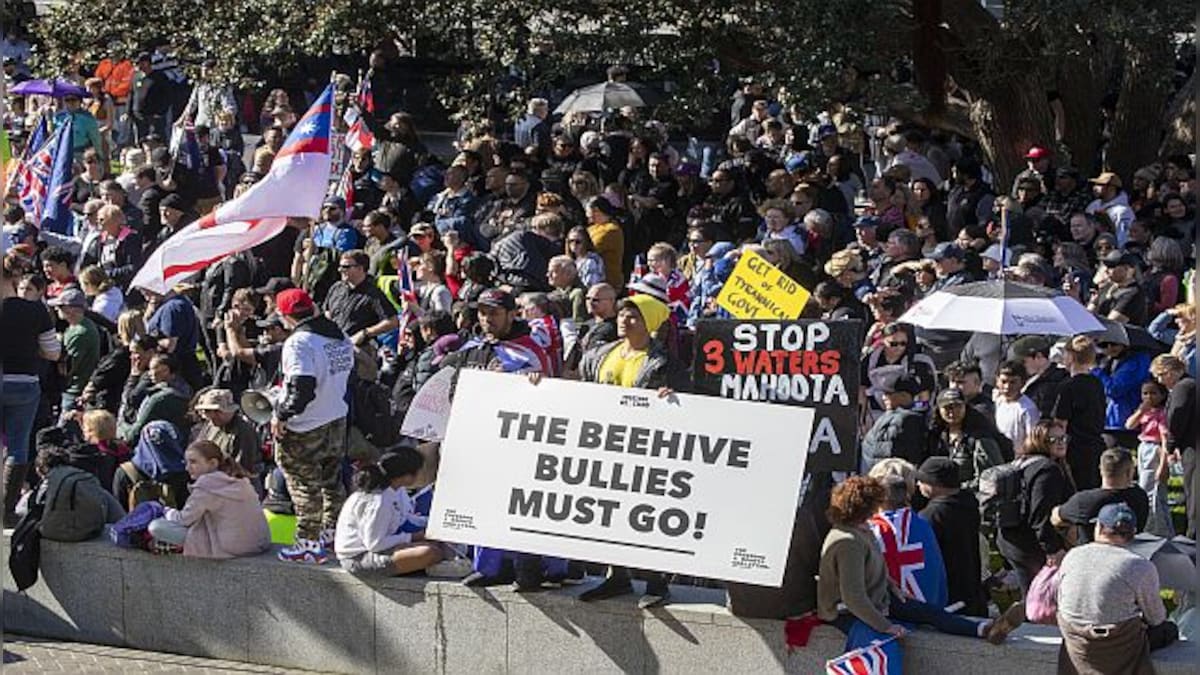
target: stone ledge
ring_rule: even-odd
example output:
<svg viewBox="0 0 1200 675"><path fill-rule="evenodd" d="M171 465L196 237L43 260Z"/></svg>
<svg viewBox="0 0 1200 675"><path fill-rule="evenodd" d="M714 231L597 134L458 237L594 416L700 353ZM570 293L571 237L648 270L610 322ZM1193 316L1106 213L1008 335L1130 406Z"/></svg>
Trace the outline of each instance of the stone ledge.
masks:
<svg viewBox="0 0 1200 675"><path fill-rule="evenodd" d="M272 554L221 562L174 557L166 558L115 547L102 539L78 544L43 542L41 580L24 594L17 594L4 564L4 631L294 668L353 673L606 672L649 673L769 672L822 673L824 661L841 653L844 637L829 626L815 630L808 647L786 653L782 621L735 618L725 609L723 591L675 586L673 604L643 613L627 598L584 605L575 598L581 588L521 596L505 589L470 589L455 583L405 577L363 583L334 565L315 567L279 562ZM1023 626L1002 646L920 630L907 638L905 672L928 674L1053 673L1059 640L1053 627ZM1200 656L1197 645L1182 643L1155 654L1156 671L1165 675L1193 673Z"/></svg>

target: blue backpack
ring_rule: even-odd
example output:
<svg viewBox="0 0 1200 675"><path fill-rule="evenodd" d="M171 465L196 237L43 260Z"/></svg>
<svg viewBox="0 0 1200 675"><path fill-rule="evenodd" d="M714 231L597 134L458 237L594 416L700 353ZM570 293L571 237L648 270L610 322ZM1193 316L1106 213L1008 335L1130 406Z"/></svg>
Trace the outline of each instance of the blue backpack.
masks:
<svg viewBox="0 0 1200 675"><path fill-rule="evenodd" d="M154 520L165 516L165 509L162 504L156 501L147 501L138 504L126 515L108 529L109 538L115 545L125 548L147 548L150 538L148 531L149 524Z"/></svg>

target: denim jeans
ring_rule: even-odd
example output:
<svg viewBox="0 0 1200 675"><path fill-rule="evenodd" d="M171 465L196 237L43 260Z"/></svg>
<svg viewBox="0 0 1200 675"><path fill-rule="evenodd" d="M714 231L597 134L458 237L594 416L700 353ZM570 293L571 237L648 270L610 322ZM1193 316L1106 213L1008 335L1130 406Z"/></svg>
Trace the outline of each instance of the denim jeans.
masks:
<svg viewBox="0 0 1200 675"><path fill-rule="evenodd" d="M183 546L188 532L188 527L182 524L162 518L158 518L150 522L148 529L149 534L157 541L178 546Z"/></svg>
<svg viewBox="0 0 1200 675"><path fill-rule="evenodd" d="M980 636L978 627L981 621L946 612L943 608L909 598L901 601L893 596L889 609L890 616L895 620L917 624L930 625L940 632L955 635L978 638Z"/></svg>
<svg viewBox="0 0 1200 675"><path fill-rule="evenodd" d="M6 463L11 465L28 463L30 442L41 393L40 384L36 381L19 381L5 380L0 387L0 424L6 437L7 453Z"/></svg>

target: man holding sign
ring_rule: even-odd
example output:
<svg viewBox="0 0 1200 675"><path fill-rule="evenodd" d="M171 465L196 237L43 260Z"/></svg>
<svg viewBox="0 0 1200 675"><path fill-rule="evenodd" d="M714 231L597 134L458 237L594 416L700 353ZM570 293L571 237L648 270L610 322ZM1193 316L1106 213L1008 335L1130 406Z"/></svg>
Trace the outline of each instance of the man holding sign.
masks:
<svg viewBox="0 0 1200 675"><path fill-rule="evenodd" d="M621 301L618 306L617 321L618 341L598 346L583 355L580 366L581 378L586 381L629 388L658 389L661 397L670 394L669 383L681 369L678 364L672 361L668 352L661 342L654 339L654 334L669 317L670 311L667 305L647 294L640 294ZM631 575L627 567L610 567L608 578L598 586L583 593L579 598L584 601L599 600L632 593ZM640 609L657 606L669 600L669 586L665 574L645 571L646 590L639 602Z"/></svg>

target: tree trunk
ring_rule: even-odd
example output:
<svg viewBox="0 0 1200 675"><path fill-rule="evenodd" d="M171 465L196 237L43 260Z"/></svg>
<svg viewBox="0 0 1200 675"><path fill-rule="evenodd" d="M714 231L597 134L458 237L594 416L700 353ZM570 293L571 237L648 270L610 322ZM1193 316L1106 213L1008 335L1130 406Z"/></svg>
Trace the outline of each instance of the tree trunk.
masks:
<svg viewBox="0 0 1200 675"><path fill-rule="evenodd" d="M1032 144L1046 144L1046 139L1053 138L1053 123L1042 82L1035 72L1021 74L1016 72L1011 79L997 83L971 103L970 118L986 160L994 172L994 188L998 194L1007 194L1015 177L1025 166L1024 154Z"/></svg>
<svg viewBox="0 0 1200 675"><path fill-rule="evenodd" d="M1146 43L1127 42L1124 69L1112 125L1112 137L1106 159L1106 169L1113 171L1129 182L1135 170L1156 161L1162 138L1161 120L1170 92L1170 71L1173 57L1168 43L1155 41Z"/></svg>
<svg viewBox="0 0 1200 675"><path fill-rule="evenodd" d="M1162 121L1166 134L1158 152L1159 158L1164 158L1172 154L1185 154L1195 151L1197 138L1196 131L1196 105L1197 71L1193 71L1186 83L1175 95L1167 109Z"/></svg>
<svg viewBox="0 0 1200 675"><path fill-rule="evenodd" d="M1065 59L1059 72L1057 89L1062 107L1064 123L1061 145L1070 153L1069 164L1090 177L1099 166L1099 151L1102 127L1101 106L1107 74L1102 60L1094 54ZM1056 157L1056 166L1067 166L1067 158Z"/></svg>

